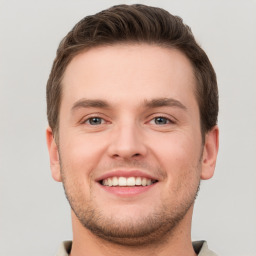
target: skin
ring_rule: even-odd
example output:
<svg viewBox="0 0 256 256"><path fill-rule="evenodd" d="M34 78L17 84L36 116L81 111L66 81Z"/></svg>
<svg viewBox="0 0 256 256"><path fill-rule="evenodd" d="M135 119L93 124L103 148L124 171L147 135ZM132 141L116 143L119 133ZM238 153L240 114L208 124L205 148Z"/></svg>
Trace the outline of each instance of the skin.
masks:
<svg viewBox="0 0 256 256"><path fill-rule="evenodd" d="M125 44L93 48L75 56L66 69L62 83L63 91L60 110L59 141L58 146L49 127L46 133L51 165L52 176L56 181L63 182L67 196L72 208L73 242L71 255L130 255L134 253L138 255L195 255L191 243L191 223L194 199L201 179L210 179L214 172L218 148L218 127L216 126L205 135L205 142L203 146L200 125L199 109L194 93L196 83L192 67L188 59L179 50L144 44ZM120 176L134 176L138 171L140 176L155 178L158 182L148 187L145 191L118 187L108 190L98 182L104 177L113 176L113 172Z"/></svg>

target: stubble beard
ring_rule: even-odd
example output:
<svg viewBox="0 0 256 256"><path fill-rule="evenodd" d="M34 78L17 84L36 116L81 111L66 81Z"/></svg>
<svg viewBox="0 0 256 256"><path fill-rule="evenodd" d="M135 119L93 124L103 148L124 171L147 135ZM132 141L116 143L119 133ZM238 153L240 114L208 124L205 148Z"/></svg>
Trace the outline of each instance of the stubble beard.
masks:
<svg viewBox="0 0 256 256"><path fill-rule="evenodd" d="M124 219L106 216L101 210L100 208L95 205L93 198L85 198L79 190L79 186L74 185L70 186L65 175L65 171L62 165L61 170L64 190L68 201L73 211L83 227L91 231L94 235L107 241L113 243L126 246L142 246L163 243L167 242L167 239L173 235L177 226L184 218L189 210L193 205L200 187L200 179L198 179L197 184L189 188L183 201L178 204L172 205L164 202L148 215L143 218L137 219L132 217ZM200 166L195 167L200 169ZM154 202L151 206L154 207Z"/></svg>
<svg viewBox="0 0 256 256"><path fill-rule="evenodd" d="M185 206L180 210L176 212L175 211L171 212L163 206L157 212L151 213L151 215L147 216L142 219L134 221L132 217L122 221L122 219L116 220L105 216L98 210L89 205L88 205L85 211L75 211L73 206L72 208L81 224L95 235L109 242L121 245L130 246L143 246L153 244L163 244L175 233L175 229L193 204L194 200L190 204Z"/></svg>

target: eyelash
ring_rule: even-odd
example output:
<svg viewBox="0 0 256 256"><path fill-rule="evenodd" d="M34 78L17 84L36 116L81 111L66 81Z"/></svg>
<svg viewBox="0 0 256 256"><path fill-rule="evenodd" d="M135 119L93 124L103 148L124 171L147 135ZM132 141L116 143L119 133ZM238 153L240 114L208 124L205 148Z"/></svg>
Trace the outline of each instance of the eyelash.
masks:
<svg viewBox="0 0 256 256"><path fill-rule="evenodd" d="M107 121L103 118L99 116L93 116L88 118L81 123L86 124L93 126L96 126L101 125L107 123ZM93 124L90 122L94 119L96 119L100 120L100 123Z"/></svg>
<svg viewBox="0 0 256 256"><path fill-rule="evenodd" d="M155 115L154 117L150 119L149 123L152 124L153 121L154 123L154 125L165 126L163 125L175 124L175 122L172 118L171 120L170 118L163 115ZM166 123L161 124L157 124L156 121L158 119L164 119Z"/></svg>
<svg viewBox="0 0 256 256"><path fill-rule="evenodd" d="M83 125L94 126L96 127L102 125L109 123L108 118L104 115L103 117L101 113L93 113L86 115L84 118L83 117L79 123ZM92 124L93 119L97 119L100 120L100 123L97 124L97 123Z"/></svg>

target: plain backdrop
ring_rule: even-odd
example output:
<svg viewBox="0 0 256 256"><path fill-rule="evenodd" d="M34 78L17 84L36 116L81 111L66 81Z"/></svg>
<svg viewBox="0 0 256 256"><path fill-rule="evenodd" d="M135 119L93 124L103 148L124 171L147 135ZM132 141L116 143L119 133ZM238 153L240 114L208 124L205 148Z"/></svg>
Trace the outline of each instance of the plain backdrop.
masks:
<svg viewBox="0 0 256 256"><path fill-rule="evenodd" d="M93 14L114 4L127 3L141 3L165 8L173 14L181 16L192 29L199 43L207 53L216 71L219 85L220 103L219 125L220 129L220 150L214 179L203 182L195 207L192 231L193 240L206 239L210 247L221 256L256 256L256 77L256 2L247 0L236 1L218 0L168 1L160 0L156 1L84 0L46 0L42 1L30 0L0 0L0 256L37 256L54 255L61 241L72 238L70 210L63 191L62 184L54 182L51 177L45 139L45 129L47 125L46 114L45 87L57 47L60 41L75 24L86 15Z"/></svg>

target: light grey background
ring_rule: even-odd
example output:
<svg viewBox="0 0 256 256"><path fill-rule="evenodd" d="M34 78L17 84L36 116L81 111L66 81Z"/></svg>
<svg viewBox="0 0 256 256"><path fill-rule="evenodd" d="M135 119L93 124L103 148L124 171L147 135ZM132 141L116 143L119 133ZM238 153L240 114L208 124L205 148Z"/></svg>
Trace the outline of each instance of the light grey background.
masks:
<svg viewBox="0 0 256 256"><path fill-rule="evenodd" d="M214 66L217 73L220 93L220 114L219 118L220 134L220 151L215 175L213 179L202 183L200 194L196 203L192 234L193 240L206 239L213 250L224 256L256 256L256 110L256 2L247 0L235 1L219 0L211 1L205 0L183 1L124 1L46 0L42 1L30 0L0 0L0 255L7 256L35 256L54 255L61 240L72 239L69 207L64 196L62 185L53 181L50 174L48 155L45 140L46 117L45 86L58 44L65 34L83 17L119 3L144 3L165 8L174 14L179 15L190 25L198 41L206 51Z"/></svg>

